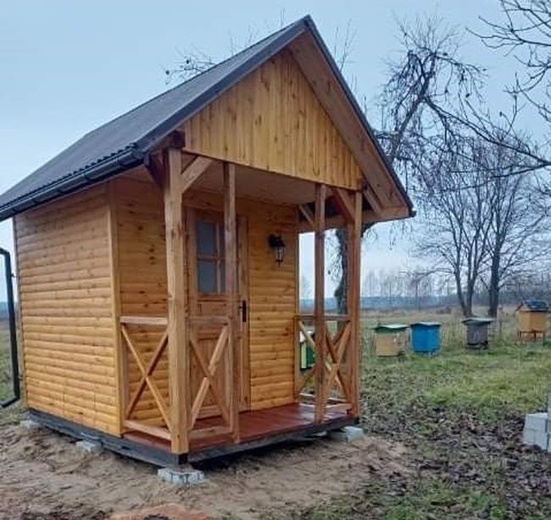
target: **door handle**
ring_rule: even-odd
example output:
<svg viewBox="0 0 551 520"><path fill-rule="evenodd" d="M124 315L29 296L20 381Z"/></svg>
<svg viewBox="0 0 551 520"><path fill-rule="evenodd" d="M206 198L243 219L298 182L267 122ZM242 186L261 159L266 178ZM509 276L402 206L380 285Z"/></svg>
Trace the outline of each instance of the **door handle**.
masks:
<svg viewBox="0 0 551 520"><path fill-rule="evenodd" d="M242 318L242 322L245 323L247 322L247 304L246 300L242 300L240 307L241 311Z"/></svg>

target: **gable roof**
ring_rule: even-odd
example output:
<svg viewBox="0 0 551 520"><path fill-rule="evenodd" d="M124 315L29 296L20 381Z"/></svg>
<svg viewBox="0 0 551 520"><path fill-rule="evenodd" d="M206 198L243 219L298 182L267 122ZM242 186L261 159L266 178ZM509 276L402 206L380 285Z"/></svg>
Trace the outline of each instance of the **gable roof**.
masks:
<svg viewBox="0 0 551 520"><path fill-rule="evenodd" d="M146 162L150 151L184 121L195 114L253 70L279 52L305 31L310 31L342 87L354 110L383 160L412 214L412 204L396 174L390 166L360 108L310 17L307 16L276 32L248 48L92 131L79 140L0 196L0 221L10 217L26 209L108 178Z"/></svg>
<svg viewBox="0 0 551 520"><path fill-rule="evenodd" d="M549 312L549 307L546 301L533 299L525 300L517 307L517 310L524 307L527 311L532 312L545 312L545 313Z"/></svg>

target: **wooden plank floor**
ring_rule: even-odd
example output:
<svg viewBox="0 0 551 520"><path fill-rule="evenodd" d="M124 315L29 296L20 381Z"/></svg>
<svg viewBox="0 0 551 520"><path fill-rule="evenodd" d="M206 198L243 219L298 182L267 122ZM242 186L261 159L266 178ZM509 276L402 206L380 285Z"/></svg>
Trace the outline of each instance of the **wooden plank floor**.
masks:
<svg viewBox="0 0 551 520"><path fill-rule="evenodd" d="M314 424L314 409L313 405L301 403L294 403L288 405L255 411L242 412L239 416L240 436L240 443L248 443L285 434L307 432ZM220 435L192 441L190 452L199 452L229 445L234 445L230 435ZM170 451L170 443L139 432L130 432L125 435L127 439ZM222 419L218 417L197 420L195 430L223 425ZM324 423L329 429L331 424L346 419L347 415L343 412L328 412L325 417Z"/></svg>

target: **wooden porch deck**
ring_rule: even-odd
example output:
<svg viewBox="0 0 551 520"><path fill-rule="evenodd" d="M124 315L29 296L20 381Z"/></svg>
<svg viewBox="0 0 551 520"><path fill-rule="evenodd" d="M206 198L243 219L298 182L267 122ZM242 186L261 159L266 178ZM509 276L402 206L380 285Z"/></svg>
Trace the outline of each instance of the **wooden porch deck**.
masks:
<svg viewBox="0 0 551 520"><path fill-rule="evenodd" d="M199 439L192 441L188 458L189 461L205 459L276 443L297 435L306 435L338 428L355 423L356 419L345 413L337 411L327 412L322 423L314 423L314 405L302 403L294 403L287 405L255 411L240 412L239 419L240 442L235 444L229 434ZM170 451L170 442L156 438L141 432L132 431L125 434L123 438L145 445ZM196 429L215 427L223 424L220 417L197 420Z"/></svg>

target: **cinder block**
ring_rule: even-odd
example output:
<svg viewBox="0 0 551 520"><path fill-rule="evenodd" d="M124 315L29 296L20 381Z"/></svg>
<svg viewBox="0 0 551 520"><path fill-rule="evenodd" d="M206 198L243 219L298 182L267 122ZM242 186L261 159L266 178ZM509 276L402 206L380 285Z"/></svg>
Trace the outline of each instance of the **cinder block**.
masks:
<svg viewBox="0 0 551 520"><path fill-rule="evenodd" d="M20 426L25 429L31 431L36 431L42 428L41 424L31 419L25 419L20 422Z"/></svg>
<svg viewBox="0 0 551 520"><path fill-rule="evenodd" d="M182 467L168 468L162 468L158 470L157 474L160 479L178 486L189 486L201 484L206 481L204 473L202 471L196 470L187 465Z"/></svg>
<svg viewBox="0 0 551 520"><path fill-rule="evenodd" d="M541 412L539 413L527 414L525 420L525 425L523 431L523 444L533 446L537 446L544 450L551 451L551 421L547 412Z"/></svg>
<svg viewBox="0 0 551 520"><path fill-rule="evenodd" d="M535 430L546 431L546 425L549 415L545 412L541 412L537 413L527 414L525 418L525 428L533 429Z"/></svg>
<svg viewBox="0 0 551 520"><path fill-rule="evenodd" d="M549 450L550 446L550 437L548 432L531 429L526 429L526 427L523 431L523 444L533 446L537 446L545 450Z"/></svg>
<svg viewBox="0 0 551 520"><path fill-rule="evenodd" d="M80 450L86 453L91 454L97 454L102 453L103 449L102 445L98 442L87 440L83 440L76 442L76 447Z"/></svg>
<svg viewBox="0 0 551 520"><path fill-rule="evenodd" d="M362 429L358 427L351 426L347 426L337 430L330 431L328 434L330 438L336 440L348 443L351 443L360 440L364 438L364 433Z"/></svg>

